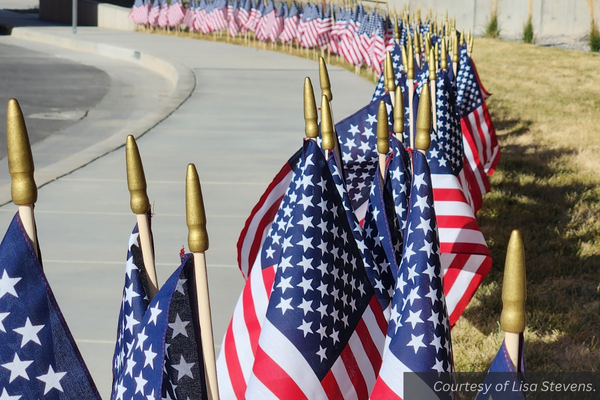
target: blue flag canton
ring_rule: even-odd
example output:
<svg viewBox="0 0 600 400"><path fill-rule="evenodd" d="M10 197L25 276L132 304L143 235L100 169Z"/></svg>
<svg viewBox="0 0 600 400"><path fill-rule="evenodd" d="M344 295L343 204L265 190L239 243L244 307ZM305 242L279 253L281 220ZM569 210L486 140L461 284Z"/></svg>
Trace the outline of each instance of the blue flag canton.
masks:
<svg viewBox="0 0 600 400"><path fill-rule="evenodd" d="M388 171L386 185L392 193L395 211L401 232L406 230L411 183L411 170L410 172L411 162L409 156L402 143L393 135L390 139L391 159L388 163Z"/></svg>
<svg viewBox="0 0 600 400"><path fill-rule="evenodd" d="M294 228L287 230L282 258L277 271L267 313L267 317L301 352L319 379L323 379L344 348L372 298L373 293L365 273L360 254L353 237L339 195L325 161L315 142L310 141L305 144L305 162L303 168L296 172L302 183L297 188L298 201L291 214L291 222Z"/></svg>
<svg viewBox="0 0 600 400"><path fill-rule="evenodd" d="M0 383L0 399L36 399L40 398L63 399L101 399L66 324L36 255L24 229L18 213L16 213L0 246Z"/></svg>
<svg viewBox="0 0 600 400"><path fill-rule="evenodd" d="M349 117L339 122L335 127L338 136L343 166L344 177L348 193L354 211L368 201L371 183L374 177L378 158L377 147L377 117L380 101L385 101L388 113L388 133L393 127L392 108L389 95L387 93Z"/></svg>
<svg viewBox="0 0 600 400"><path fill-rule="evenodd" d="M490 400L494 399L511 400L525 400L525 393L520 390L516 390L513 388L520 388L525 381L524 352L524 340L522 332L519 336L520 350L520 358L518 367L515 369L511 360L504 339L489 369L483 383L484 390L480 391L476 397L476 400Z"/></svg>
<svg viewBox="0 0 600 400"><path fill-rule="evenodd" d="M390 349L412 372L453 372L450 332L442 283L437 228L430 175L425 157L416 151L413 155L414 170L408 226L404 242L404 251L396 286L388 332L391 338Z"/></svg>
<svg viewBox="0 0 600 400"><path fill-rule="evenodd" d="M301 182L296 175L294 175L279 206L278 210L265 239L260 253L262 270L277 265L281 257L283 239L288 228L291 225L290 220L292 210L298 200L298 196L296 192L296 188ZM299 149L292 157L289 162L293 170L296 171L302 168L304 164L304 159L302 156L303 149Z"/></svg>
<svg viewBox="0 0 600 400"><path fill-rule="evenodd" d="M474 111L484 103L483 95L475 74L475 70L471 59L467 54L465 50L463 50L461 55L456 84L457 84L457 94L456 103L458 106L458 112L461 119L465 117Z"/></svg>
<svg viewBox="0 0 600 400"><path fill-rule="evenodd" d="M148 307L147 287L145 271L141 250L138 228L136 224L129 239L127 255L125 282L117 329L117 338L113 360L113 368L114 376L119 376L122 374L126 357L132 351L133 343L141 329L141 323ZM113 379L113 385L117 381Z"/></svg>
<svg viewBox="0 0 600 400"><path fill-rule="evenodd" d="M437 133L432 130L431 135L431 145L427 155L432 174L452 174L458 177L463 167L463 144L460 120L456 111L456 101L455 88L450 80L446 71L441 71L437 80L436 104L437 128Z"/></svg>
<svg viewBox="0 0 600 400"><path fill-rule="evenodd" d="M395 80L396 86L401 88L403 95L405 95L407 91L407 87L405 70L402 62L402 58L401 49L399 45L395 44L390 54L392 58L392 62L395 75ZM383 72L379 78L376 88L372 97L371 102L373 102L377 99L382 96L386 93L385 86L385 77Z"/></svg>

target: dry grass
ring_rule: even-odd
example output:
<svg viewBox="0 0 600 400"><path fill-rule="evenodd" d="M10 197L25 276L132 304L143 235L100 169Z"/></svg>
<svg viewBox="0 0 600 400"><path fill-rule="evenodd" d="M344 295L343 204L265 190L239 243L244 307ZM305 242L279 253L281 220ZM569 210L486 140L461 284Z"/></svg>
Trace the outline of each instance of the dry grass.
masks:
<svg viewBox="0 0 600 400"><path fill-rule="evenodd" d="M528 285L526 346L525 357L528 371L600 371L600 238L600 87L595 76L600 66L600 57L587 53L539 47L518 43L481 39L475 42L474 59L486 88L494 94L488 101L502 151L501 162L491 180L492 191L486 197L478 219L493 256L493 268L453 331L456 367L460 371L481 371L486 369L494 356L502 337L498 323L501 310L501 289L503 265L508 238L512 229L521 229L525 243Z"/></svg>
<svg viewBox="0 0 600 400"><path fill-rule="evenodd" d="M493 268L453 330L453 344L457 371L478 372L487 370L504 336L499 326L503 264L510 231L520 228L525 242L528 285L526 344L525 360L528 371L600 371L600 189L600 87L597 83L597 74L600 69L600 57L594 54L487 39L476 39L473 56L483 83L493 95L488 102L502 151L501 159L495 174L491 178L491 192L486 197L478 219L493 257ZM290 54L315 59L321 54L293 48ZM227 42L226 36L212 38L195 34L179 33L179 35ZM289 48L253 43L257 47L290 53ZM362 67L360 75L374 81L373 72ZM331 56L331 63L353 70L351 66ZM245 45L243 39L230 39L229 43Z"/></svg>

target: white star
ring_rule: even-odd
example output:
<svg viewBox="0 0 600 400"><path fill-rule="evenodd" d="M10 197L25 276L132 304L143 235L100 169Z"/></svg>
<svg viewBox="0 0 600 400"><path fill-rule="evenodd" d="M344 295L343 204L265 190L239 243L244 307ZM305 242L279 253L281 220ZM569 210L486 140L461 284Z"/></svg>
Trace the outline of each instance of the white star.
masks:
<svg viewBox="0 0 600 400"><path fill-rule="evenodd" d="M416 265L411 268L410 266L408 269L408 277L407 279L412 281L414 284L414 278L419 276L419 275L416 271Z"/></svg>
<svg viewBox="0 0 600 400"><path fill-rule="evenodd" d="M319 333L321 341L323 338L327 337L327 333L326 332L327 326L322 326L324 325L320 324L320 328L317 331L317 333Z"/></svg>
<svg viewBox="0 0 600 400"><path fill-rule="evenodd" d="M14 287L22 278L21 277L13 278L9 277L5 269L3 272L2 278L0 278L0 298L4 297L4 295L9 294L13 296L18 298L17 294Z"/></svg>
<svg viewBox="0 0 600 400"><path fill-rule="evenodd" d="M415 326L419 323L424 323L422 319L420 318L421 310L419 310L416 312L409 310L409 314L410 314L408 318L406 318L405 322L410 322L411 324L413 329L415 329Z"/></svg>
<svg viewBox="0 0 600 400"><path fill-rule="evenodd" d="M142 371L140 371L139 375L136 377L134 379L136 383L136 387L134 395L135 394L140 393L143 395L144 395L144 388L146 384L148 381L147 380L143 378Z"/></svg>
<svg viewBox="0 0 600 400"><path fill-rule="evenodd" d="M374 134L372 130L372 128L367 128L365 127L363 134L366 138L367 140L372 136L374 136Z"/></svg>
<svg viewBox="0 0 600 400"><path fill-rule="evenodd" d="M348 132L349 133L353 135L358 134L359 132L358 125L350 125L350 128Z"/></svg>
<svg viewBox="0 0 600 400"><path fill-rule="evenodd" d="M396 286L400 291L402 293L404 293L404 286L408 285L407 284L407 283L403 278L403 273L402 273L398 276Z"/></svg>
<svg viewBox="0 0 600 400"><path fill-rule="evenodd" d="M427 268L427 269L422 272L430 277L430 281L433 280L433 279L435 275L435 269L433 265L430 265L429 262Z"/></svg>
<svg viewBox="0 0 600 400"><path fill-rule="evenodd" d="M280 268L282 273L289 267L293 267L290 261L291 261L292 256L290 256L286 258L284 257L282 257L282 259L279 265L279 269Z"/></svg>
<svg viewBox="0 0 600 400"><path fill-rule="evenodd" d="M441 337L434 334L434 338L430 344L430 345L435 347L436 349L436 355L438 351L444 347L441 344Z"/></svg>
<svg viewBox="0 0 600 400"><path fill-rule="evenodd" d="M330 337L332 340L334 346L337 342L341 341L339 339L339 332L334 329L333 329L331 334Z"/></svg>
<svg viewBox="0 0 600 400"><path fill-rule="evenodd" d="M151 313L151 315L149 319L149 323L153 323L155 326L157 323L157 318L160 313L161 315L162 310L159 307L159 302L157 302L155 306L155 307L148 308Z"/></svg>
<svg viewBox="0 0 600 400"><path fill-rule="evenodd" d="M285 314L285 313L288 309L293 310L293 306L291 306L291 304L292 298L287 299L281 298L281 299L280 303L276 306L276 308L280 308L282 311L282 315Z"/></svg>
<svg viewBox="0 0 600 400"><path fill-rule="evenodd" d="M312 285L311 287L312 281L312 279L307 280L303 275L302 278L302 282L297 285L297 286L302 288L305 295L309 290L311 291L313 290Z"/></svg>
<svg viewBox="0 0 600 400"><path fill-rule="evenodd" d="M320 348L319 350L316 354L320 356L320 361L323 361L323 359L327 359L326 354L326 348L324 348L321 346L318 347Z"/></svg>
<svg viewBox="0 0 600 400"><path fill-rule="evenodd" d="M303 321L302 325L297 328L302 331L303 331L305 338L309 333L313 333L311 328L312 322L309 321L309 322L303 320Z"/></svg>
<svg viewBox="0 0 600 400"><path fill-rule="evenodd" d="M135 347L136 349L139 348L142 350L143 350L143 346L145 341L148 337L149 336L145 334L145 326L142 331L138 333L137 338L137 342Z"/></svg>
<svg viewBox="0 0 600 400"><path fill-rule="evenodd" d="M182 279L180 278L177 283L176 290L177 291L184 295L185 295L185 291L183 285L185 282L186 284L187 279Z"/></svg>
<svg viewBox="0 0 600 400"><path fill-rule="evenodd" d="M427 232L432 230L431 225L431 221L432 220L428 219L427 220L421 217L419 217L420 219L420 224L414 229L421 229L423 230L423 234L426 234L429 233Z"/></svg>
<svg viewBox="0 0 600 400"><path fill-rule="evenodd" d="M153 352L152 347L152 343L149 348L149 349L144 351L145 359L143 368L144 366L145 368L148 364L153 370L153 361L154 359L157 355L157 353Z"/></svg>
<svg viewBox="0 0 600 400"><path fill-rule="evenodd" d="M117 386L117 389L116 400L123 400L123 396L127 389L123 384L123 383L122 379Z"/></svg>
<svg viewBox="0 0 600 400"><path fill-rule="evenodd" d="M312 237L309 236L308 238L303 235L301 240L297 242L297 245L301 245L303 247L303 251L306 252L308 248L312 249L313 247L311 241L312 243Z"/></svg>
<svg viewBox="0 0 600 400"><path fill-rule="evenodd" d="M434 370L435 370L440 373L443 372L444 372L443 363L443 361L441 360L437 360L436 358L436 364L431 368Z"/></svg>
<svg viewBox="0 0 600 400"><path fill-rule="evenodd" d="M6 388L3 388L3 391L1 395L0 396L0 400L17 400L21 398L21 396L19 395L12 396L7 393Z"/></svg>
<svg viewBox="0 0 600 400"><path fill-rule="evenodd" d="M431 254L434 253L433 248L433 242L429 242L425 240L424 242L424 246L419 250L427 253L427 258L431 257Z"/></svg>
<svg viewBox="0 0 600 400"><path fill-rule="evenodd" d="M347 138L347 140L345 144L343 145L345 146L350 150L355 147L357 147L357 146L354 139Z"/></svg>
<svg viewBox="0 0 600 400"><path fill-rule="evenodd" d="M438 327L437 326L439 323L439 313L435 312L432 311L432 313L430 317L429 316L428 321L432 322L434 326L434 329Z"/></svg>
<svg viewBox="0 0 600 400"><path fill-rule="evenodd" d="M302 200L297 203L303 205L305 212L308 207L312 207L312 200L313 196L307 196L303 194L302 199Z"/></svg>
<svg viewBox="0 0 600 400"><path fill-rule="evenodd" d="M437 301L437 291L431 287L428 293L424 296L431 299L432 305Z"/></svg>
<svg viewBox="0 0 600 400"><path fill-rule="evenodd" d="M10 313L8 312L4 313L0 313L0 331L6 333L6 331L3 322L5 318L7 318Z"/></svg>
<svg viewBox="0 0 600 400"><path fill-rule="evenodd" d="M426 345L423 342L424 333L423 335L417 336L411 334L412 340L407 344L407 348L408 346L412 346L414 349L414 353L417 354L418 349L422 347L426 349Z"/></svg>
<svg viewBox="0 0 600 400"><path fill-rule="evenodd" d="M302 220L296 223L303 226L303 230L305 231L310 227L314 227L312 223L312 220L313 218L306 215L302 215Z"/></svg>
<svg viewBox="0 0 600 400"><path fill-rule="evenodd" d="M15 353L14 357L12 362L3 364L1 366L6 369L12 372L9 379L9 383L10 383L19 376L29 380L26 370L31 363L33 363L33 360L20 360L19 356Z"/></svg>
<svg viewBox="0 0 600 400"><path fill-rule="evenodd" d="M327 312L328 305L321 302L319 308L318 306L317 310L321 315L321 320L325 315L329 314Z"/></svg>
<svg viewBox="0 0 600 400"><path fill-rule="evenodd" d="M369 113L366 122L367 124L368 122L371 126L374 122L375 124L377 121L376 115L371 115Z"/></svg>
<svg viewBox="0 0 600 400"><path fill-rule="evenodd" d="M186 325L189 324L189 321L182 321L179 315L177 313L175 323L170 323L168 324L170 328L172 328L173 332L172 334L172 338L174 338L180 334L188 338L188 334L186 330Z"/></svg>
<svg viewBox="0 0 600 400"><path fill-rule="evenodd" d="M424 185L425 183L424 177L425 173L421 173L423 174L415 175L414 178L414 185L416 185L418 191L420 189L421 185Z"/></svg>
<svg viewBox="0 0 600 400"><path fill-rule="evenodd" d="M423 212L424 209L429 207L427 203L427 200L428 196L424 196L422 197L417 194L417 203L416 201L414 207L419 207L421 212Z"/></svg>
<svg viewBox="0 0 600 400"><path fill-rule="evenodd" d="M291 276L288 278L281 278L281 281L276 286L282 290L282 294L286 293L285 292L288 288L292 289L293 287L290 282L292 278Z"/></svg>
<svg viewBox="0 0 600 400"><path fill-rule="evenodd" d="M410 262L410 258L411 256L416 254L412 249L414 243L410 243L410 245L405 247L404 251L404 255L403 258L404 258L408 261L406 262Z"/></svg>
<svg viewBox="0 0 600 400"><path fill-rule="evenodd" d="M41 342L38 336L39 331L46 325L32 325L30 320L28 317L24 326L23 327L12 329L18 334L22 335L21 348L23 348L27 343L32 342L36 343L41 346Z"/></svg>
<svg viewBox="0 0 600 400"><path fill-rule="evenodd" d="M44 375L38 376L37 379L45 383L44 395L46 395L50 390L55 389L60 390L58 391L63 392L62 385L61 387L60 381L68 372L55 372L51 364L48 369L48 373Z"/></svg>
<svg viewBox="0 0 600 400"><path fill-rule="evenodd" d="M126 361L126 370L125 375L130 375L133 379L133 369L137 363L133 358L128 358Z"/></svg>
<svg viewBox="0 0 600 400"><path fill-rule="evenodd" d="M125 316L126 320L126 324L125 329L128 330L133 334L133 329L135 326L136 325L140 323L140 322L135 319L134 314L132 309L132 312L128 315Z"/></svg>
<svg viewBox="0 0 600 400"><path fill-rule="evenodd" d="M125 288L124 303L129 303L132 307L133 305L133 298L138 297L141 295L133 289L133 283L131 283L130 286Z"/></svg>
<svg viewBox="0 0 600 400"><path fill-rule="evenodd" d="M419 286L412 288L409 294L406 299L407 302L409 302L412 307L414 300L422 298L418 295L418 290Z"/></svg>
<svg viewBox="0 0 600 400"><path fill-rule="evenodd" d="M128 258L126 262L126 273L129 279L131 279L131 274L133 270L138 270L138 269L133 260L133 256L132 256Z"/></svg>
<svg viewBox="0 0 600 400"><path fill-rule="evenodd" d="M313 302L312 300L310 301L305 300L303 297L302 302L298 307L304 311L304 315L305 315L309 312L313 312L313 310L311 306Z"/></svg>
<svg viewBox="0 0 600 400"><path fill-rule="evenodd" d="M155 399L154 388L150 394L146 396L146 400L157 400Z"/></svg>
<svg viewBox="0 0 600 400"><path fill-rule="evenodd" d="M193 375L191 370L195 363L187 363L184 358L183 355L180 355L180 363L176 365L174 364L171 366L178 371L177 383L178 382L185 376L189 376L192 379L194 379Z"/></svg>

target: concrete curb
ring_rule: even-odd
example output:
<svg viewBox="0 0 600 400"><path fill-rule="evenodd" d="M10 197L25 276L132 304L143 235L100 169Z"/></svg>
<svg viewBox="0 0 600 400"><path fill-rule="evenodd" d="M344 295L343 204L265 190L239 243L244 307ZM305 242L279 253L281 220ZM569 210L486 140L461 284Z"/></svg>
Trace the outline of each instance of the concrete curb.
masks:
<svg viewBox="0 0 600 400"><path fill-rule="evenodd" d="M191 68L177 61L166 58L161 58L131 49L102 43L96 43L74 38L67 38L38 31L34 28L13 28L12 36L23 39L65 48L76 51L91 53L135 63L163 76L173 85L173 89L160 108L115 133L108 138L100 141L51 165L36 170L35 177L38 187L42 187L51 182L71 173L76 170L111 152L124 146L126 137L130 134L137 138L142 136L168 117L184 103L192 94L196 86L196 76ZM0 193L7 195L0 197L0 206L10 202L10 184L0 187ZM34 152L37 145L33 145Z"/></svg>

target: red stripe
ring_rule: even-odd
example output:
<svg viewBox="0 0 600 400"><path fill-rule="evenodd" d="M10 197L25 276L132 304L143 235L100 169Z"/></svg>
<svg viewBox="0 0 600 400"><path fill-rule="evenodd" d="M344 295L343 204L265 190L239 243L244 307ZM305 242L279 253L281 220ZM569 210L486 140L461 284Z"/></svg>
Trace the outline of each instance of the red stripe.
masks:
<svg viewBox="0 0 600 400"><path fill-rule="evenodd" d="M266 230L268 230L276 216L280 204L284 196L277 197L277 199L264 214L261 218L260 222L256 230L256 232L253 238L249 253L248 262L248 269L247 274L249 274L251 269L262 246L264 242L263 237L265 236Z"/></svg>
<svg viewBox="0 0 600 400"><path fill-rule="evenodd" d="M224 342L225 347L224 350L225 357L229 378L236 397L238 399L243 400L246 389L246 384L239 361L232 330L232 321L227 330Z"/></svg>
<svg viewBox="0 0 600 400"><path fill-rule="evenodd" d="M274 360L259 347L257 352L256 359L253 369L254 375L277 397L281 399L296 399L300 400L304 399L309 400L295 382Z"/></svg>
<svg viewBox="0 0 600 400"><path fill-rule="evenodd" d="M434 201L437 202L444 201L448 201L465 202L465 198L463 192L459 189L437 188L433 188Z"/></svg>
<svg viewBox="0 0 600 400"><path fill-rule="evenodd" d="M491 119L486 103L484 101L483 108L483 113L485 122L488 127L491 143L491 147L493 156L493 160L487 160L492 162L488 168L488 175L492 175L499 161L500 157L500 148L498 144L494 125ZM496 152L494 155L494 150Z"/></svg>
<svg viewBox="0 0 600 400"><path fill-rule="evenodd" d="M489 248L484 244L462 243L458 242L452 243L444 242L440 242L440 252L446 254L457 254L470 256L471 254L482 255L489 255Z"/></svg>
<svg viewBox="0 0 600 400"><path fill-rule="evenodd" d="M450 291L459 273L460 273L466 262L470 256L469 254L455 254L455 256L445 273L443 280L444 292L447 293Z"/></svg>
<svg viewBox="0 0 600 400"><path fill-rule="evenodd" d="M378 325L381 331L384 335L387 333L388 326L388 322L383 315L383 311L380 304L374 295L370 301L369 305L374 315Z"/></svg>
<svg viewBox="0 0 600 400"><path fill-rule="evenodd" d="M379 350L373 341L368 329L363 319L361 319L358 324L356 328L356 332L361 341L363 347L370 361L376 375L377 375L381 366L382 358Z"/></svg>
<svg viewBox="0 0 600 400"><path fill-rule="evenodd" d="M275 275L276 272L274 266L270 266L270 267L262 269L263 281L265 288L265 293L267 294L267 298L270 299L270 297L274 281Z"/></svg>
<svg viewBox="0 0 600 400"><path fill-rule="evenodd" d="M343 361L344 367L346 370L359 399L368 399L369 395L366 383L352 351L349 345L346 345L340 356Z"/></svg>
<svg viewBox="0 0 600 400"><path fill-rule="evenodd" d="M249 279L242 292L243 304L243 309L244 323L249 337L251 349L254 355L255 355L261 330L261 326L257 317L252 295L252 288Z"/></svg>
<svg viewBox="0 0 600 400"><path fill-rule="evenodd" d="M480 229L476 221L473 217L457 216L436 215L436 217L438 228L466 229L480 231Z"/></svg>
<svg viewBox="0 0 600 400"><path fill-rule="evenodd" d="M324 390L327 395L328 399L334 400L343 399L344 397L341 391L333 374L330 369L327 374L321 382Z"/></svg>
<svg viewBox="0 0 600 400"><path fill-rule="evenodd" d="M371 399L382 400L402 400L399 394L394 393L389 387L383 379L378 378L371 394Z"/></svg>
<svg viewBox="0 0 600 400"><path fill-rule="evenodd" d="M491 268L492 262L491 257L487 257L479 268L476 274L470 282L468 286L455 308L451 315L449 315L449 322L452 327L455 324L473 296L481 282L485 277L488 273ZM445 284L445 278L444 281Z"/></svg>

